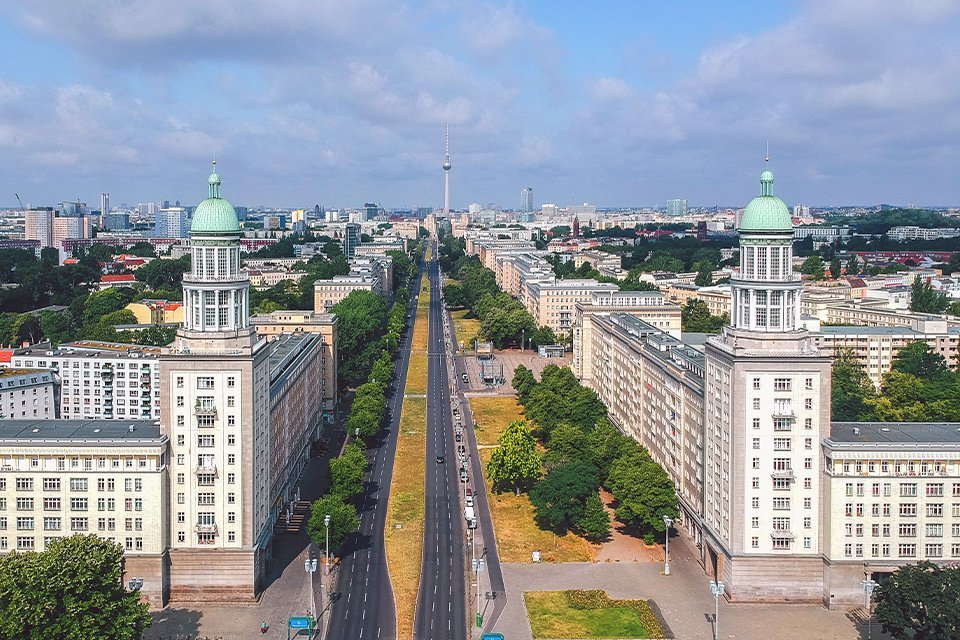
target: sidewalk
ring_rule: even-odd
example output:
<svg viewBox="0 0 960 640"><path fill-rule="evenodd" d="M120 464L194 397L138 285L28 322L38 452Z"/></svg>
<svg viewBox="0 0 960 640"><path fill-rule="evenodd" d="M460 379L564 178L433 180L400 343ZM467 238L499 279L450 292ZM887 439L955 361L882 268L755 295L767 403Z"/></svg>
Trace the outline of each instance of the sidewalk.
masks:
<svg viewBox="0 0 960 640"><path fill-rule="evenodd" d="M523 591L579 589L605 589L613 598L654 600L677 640L710 639L713 634L704 614L714 612L715 601L708 588L708 581L692 553L688 541L679 536L671 544L671 576L662 576L662 565L648 562L623 563L502 564L507 594L506 607L493 629L513 640L532 640L531 630L522 598ZM775 637L779 640L857 640L864 636L844 611L831 611L819 606L730 604L721 599L719 605L719 639L768 640ZM874 638L881 638L875 627Z"/></svg>

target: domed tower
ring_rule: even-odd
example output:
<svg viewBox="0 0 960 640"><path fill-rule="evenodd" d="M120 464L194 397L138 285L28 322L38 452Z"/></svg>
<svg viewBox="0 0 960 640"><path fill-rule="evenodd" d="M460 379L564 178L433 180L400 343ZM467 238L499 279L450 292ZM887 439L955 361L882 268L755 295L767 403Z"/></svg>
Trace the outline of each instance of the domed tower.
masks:
<svg viewBox="0 0 960 640"><path fill-rule="evenodd" d="M731 280L732 292L732 311L731 324L733 328L761 332L779 332L799 330L801 280L792 270L792 251L793 235L792 218L786 204L773 193L774 174L766 169L760 176L760 195L751 200L745 209L739 225L741 270L739 277Z"/></svg>
<svg viewBox="0 0 960 640"><path fill-rule="evenodd" d="M190 231L191 271L183 277L185 315L180 337L190 339L234 338L253 334L249 322L249 282L246 274L240 271L240 240L242 233L235 208L220 196L220 178L215 169L208 178L209 195L196 207Z"/></svg>

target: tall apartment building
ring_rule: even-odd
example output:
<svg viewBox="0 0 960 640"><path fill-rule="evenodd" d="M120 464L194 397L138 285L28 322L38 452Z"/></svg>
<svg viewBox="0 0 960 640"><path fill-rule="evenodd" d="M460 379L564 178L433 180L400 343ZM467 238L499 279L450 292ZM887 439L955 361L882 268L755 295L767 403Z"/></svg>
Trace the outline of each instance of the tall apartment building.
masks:
<svg viewBox="0 0 960 640"><path fill-rule="evenodd" d="M351 222L344 225L343 238L343 252L348 261L354 258L356 247L361 244L361 228L360 224Z"/></svg>
<svg viewBox="0 0 960 640"><path fill-rule="evenodd" d="M533 212L534 208L533 199L533 187L526 187L521 190L521 200L520 211L524 213Z"/></svg>
<svg viewBox="0 0 960 640"><path fill-rule="evenodd" d="M666 215L672 217L681 217L687 215L687 199L670 199L672 200L667 200Z"/></svg>
<svg viewBox="0 0 960 640"><path fill-rule="evenodd" d="M328 313L332 307L344 299L351 293L355 291L367 291L378 293L381 289L380 279L373 274L353 275L339 276L326 280L317 280L314 285L314 313Z"/></svg>
<svg viewBox="0 0 960 640"><path fill-rule="evenodd" d="M78 341L59 345L55 350L46 343L14 350L11 356L11 366L15 368L34 368L45 369L59 377L59 416L65 419L114 419L119 420L142 419L155 420L160 417L161 405L159 382L159 348L145 346L94 341Z"/></svg>
<svg viewBox="0 0 960 640"><path fill-rule="evenodd" d="M45 248L53 246L53 225L54 213L52 208L43 208L41 209L33 209L25 211L25 239L39 241L41 248Z"/></svg>
<svg viewBox="0 0 960 640"><path fill-rule="evenodd" d="M0 372L0 420L23 419L48 419L57 417L57 406L54 374L47 369L32 369L2 368Z"/></svg>
<svg viewBox="0 0 960 640"><path fill-rule="evenodd" d="M336 322L330 322L324 331L277 336L272 342L255 335L249 317L249 284L239 266L241 232L234 208L219 195L220 179L215 172L209 178L210 196L198 206L191 233L192 270L183 279L185 318L175 342L152 359L159 362L160 421L96 419L85 420L5 421L0 426L0 550L13 548L41 550L56 532L93 532L122 543L127 551L126 576L143 578L141 593L154 607L173 601L253 601L262 587L270 556L273 528L281 510L298 495L299 475L308 461L310 445L336 408ZM81 390L97 379L127 380L127 389L143 385L145 361L132 357L112 367L90 355L75 368L70 357L39 351L24 355L75 373ZM18 536L6 536L6 509L15 500L17 511ZM8 492L43 491L43 501L25 494ZM40 510L45 534L39 535ZM108 393L101 382L101 398Z"/></svg>
<svg viewBox="0 0 960 640"><path fill-rule="evenodd" d="M63 241L70 239L86 239L92 237L92 226L93 218L85 215L69 216L64 216L55 216L52 221L52 246L59 250L63 250Z"/></svg>
<svg viewBox="0 0 960 640"><path fill-rule="evenodd" d="M800 280L791 272L792 236L787 208L772 193L773 176L765 171L761 177L761 195L748 205L740 222L742 273L732 280L731 325L695 349L640 319L616 312L591 316L592 330L574 336L585 343L574 348L586 362L576 371L607 405L613 422L644 444L675 482L680 500L681 528L697 543L706 574L722 579L732 600L762 602L803 601L835 606L863 605L862 579L879 578L908 562L957 562L960 547L960 424L830 424L831 353L800 323Z"/></svg>
<svg viewBox="0 0 960 640"><path fill-rule="evenodd" d="M169 207L156 210L155 221L154 236L158 238L183 238L187 236L187 210L182 207Z"/></svg>

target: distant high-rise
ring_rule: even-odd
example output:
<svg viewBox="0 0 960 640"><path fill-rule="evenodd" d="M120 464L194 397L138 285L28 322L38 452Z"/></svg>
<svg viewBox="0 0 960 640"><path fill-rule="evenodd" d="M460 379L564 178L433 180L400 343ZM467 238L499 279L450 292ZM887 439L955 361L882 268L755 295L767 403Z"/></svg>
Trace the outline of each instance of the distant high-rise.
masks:
<svg viewBox="0 0 960 640"><path fill-rule="evenodd" d="M687 215L688 208L686 199L672 199L667 201L666 215L672 217L681 217Z"/></svg>
<svg viewBox="0 0 960 640"><path fill-rule="evenodd" d="M107 217L110 212L110 198L109 193L100 193L100 196L101 226L105 226Z"/></svg>
<svg viewBox="0 0 960 640"><path fill-rule="evenodd" d="M170 207L172 208L159 209L155 215L155 223L154 236L160 238L183 238L187 236L188 229L185 209L181 207Z"/></svg>
<svg viewBox="0 0 960 640"><path fill-rule="evenodd" d="M87 204L78 200L76 201L67 201L59 203L57 207L58 215L64 217L81 217L88 214Z"/></svg>
<svg viewBox="0 0 960 640"><path fill-rule="evenodd" d="M34 209L25 211L25 238L28 240L39 240L41 248L52 247L52 236L54 211L50 208Z"/></svg>
<svg viewBox="0 0 960 640"><path fill-rule="evenodd" d="M449 172L451 168L449 149L449 125L446 125L445 134L445 150L444 161L442 167L444 171L444 206L443 210L444 214L449 213L450 209L449 186Z"/></svg>
<svg viewBox="0 0 960 640"><path fill-rule="evenodd" d="M130 229L129 213L125 211L119 211L103 215L103 227L111 231L120 231Z"/></svg>
<svg viewBox="0 0 960 640"><path fill-rule="evenodd" d="M343 253L348 260L354 258L356 248L361 242L361 225L354 223L346 223L343 238Z"/></svg>
<svg viewBox="0 0 960 640"><path fill-rule="evenodd" d="M533 188L528 186L521 190L521 212L528 213L533 211Z"/></svg>

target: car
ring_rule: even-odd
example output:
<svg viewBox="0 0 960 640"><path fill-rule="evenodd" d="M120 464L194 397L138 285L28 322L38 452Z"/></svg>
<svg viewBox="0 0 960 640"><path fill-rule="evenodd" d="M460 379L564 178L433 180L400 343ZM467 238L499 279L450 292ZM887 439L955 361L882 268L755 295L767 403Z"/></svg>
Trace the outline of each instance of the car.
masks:
<svg viewBox="0 0 960 640"><path fill-rule="evenodd" d="M469 495L465 497L465 506L469 507L473 507L474 505L474 500L472 495Z"/></svg>
<svg viewBox="0 0 960 640"><path fill-rule="evenodd" d="M467 497L471 497L473 496L473 492L471 488L467 487L469 488L466 488L465 493Z"/></svg>
<svg viewBox="0 0 960 640"><path fill-rule="evenodd" d="M443 464L445 461L444 457L442 456L436 456L436 460L437 464Z"/></svg>
<svg viewBox="0 0 960 640"><path fill-rule="evenodd" d="M464 462L466 461L466 455L464 452L460 452L458 455L460 460Z"/></svg>
<svg viewBox="0 0 960 640"><path fill-rule="evenodd" d="M455 436L456 442L462 442L462 435L461 433L457 433Z"/></svg>
<svg viewBox="0 0 960 640"><path fill-rule="evenodd" d="M466 471L461 469L460 474L460 482L465 483L468 481L468 477Z"/></svg>
<svg viewBox="0 0 960 640"><path fill-rule="evenodd" d="M465 446L461 444L457 448L458 452L463 453L465 450Z"/></svg>

